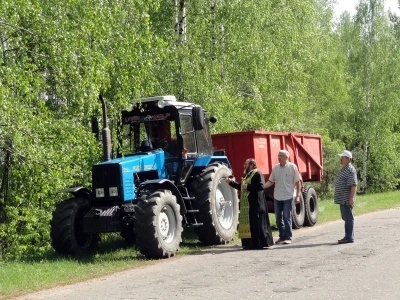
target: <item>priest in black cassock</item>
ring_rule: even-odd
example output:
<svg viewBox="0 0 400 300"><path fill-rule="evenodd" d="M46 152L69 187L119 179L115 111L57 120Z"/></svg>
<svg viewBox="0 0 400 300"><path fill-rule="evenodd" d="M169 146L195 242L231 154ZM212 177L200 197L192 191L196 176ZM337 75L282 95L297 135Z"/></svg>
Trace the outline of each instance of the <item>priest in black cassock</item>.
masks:
<svg viewBox="0 0 400 300"><path fill-rule="evenodd" d="M260 249L274 245L273 244L273 238L268 213L264 191L264 187L265 179L261 172L257 170L257 167L255 159L251 158L245 161L244 166L244 176L241 182L236 182L231 178L227 178L226 180L229 185L234 188L241 191L241 201L248 201L249 205L249 219L252 244L252 247L243 247L245 248Z"/></svg>

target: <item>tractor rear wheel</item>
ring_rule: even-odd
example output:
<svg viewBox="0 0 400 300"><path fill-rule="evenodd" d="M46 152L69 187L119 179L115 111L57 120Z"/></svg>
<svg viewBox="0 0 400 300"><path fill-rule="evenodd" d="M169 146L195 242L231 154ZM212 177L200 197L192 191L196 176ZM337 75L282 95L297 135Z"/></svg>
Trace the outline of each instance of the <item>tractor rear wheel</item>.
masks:
<svg viewBox="0 0 400 300"><path fill-rule="evenodd" d="M196 198L196 206L199 211L198 218L198 222L204 225L194 228L195 231L198 235L200 241L207 245L215 245L227 243L233 239L237 230L239 211L239 201L236 190L230 187L226 182L226 178L232 174L232 171L226 166L221 163L214 163L205 168L201 174L197 175L193 186L195 191L197 191Z"/></svg>
<svg viewBox="0 0 400 300"><path fill-rule="evenodd" d="M317 195L315 189L311 186L306 186L304 187L303 196L305 204L305 218L304 225L309 226L313 226L316 224L318 217L318 208Z"/></svg>
<svg viewBox="0 0 400 300"><path fill-rule="evenodd" d="M135 210L134 221L134 226L133 230L136 237L136 244L142 254L149 258L166 258L175 255L179 249L183 229L182 226L182 217L180 214L180 207L175 196L168 190L158 190L147 196L145 200L139 201Z"/></svg>
<svg viewBox="0 0 400 300"><path fill-rule="evenodd" d="M90 209L89 202L87 199L81 198L72 198L59 203L52 215L50 234L52 247L60 254L75 256L83 256L92 254L97 250L99 239L100 241L99 234L83 233L83 218Z"/></svg>

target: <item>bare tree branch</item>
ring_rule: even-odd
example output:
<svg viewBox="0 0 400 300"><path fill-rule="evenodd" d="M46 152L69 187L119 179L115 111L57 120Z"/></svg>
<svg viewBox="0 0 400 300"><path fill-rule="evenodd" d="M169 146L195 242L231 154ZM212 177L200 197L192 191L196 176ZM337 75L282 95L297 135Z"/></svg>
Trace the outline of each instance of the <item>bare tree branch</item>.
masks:
<svg viewBox="0 0 400 300"><path fill-rule="evenodd" d="M13 28L15 28L19 30L25 31L33 35L36 35L31 31L22 27L17 26L9 23L1 19L0 20L0 24L3 24L9 26Z"/></svg>

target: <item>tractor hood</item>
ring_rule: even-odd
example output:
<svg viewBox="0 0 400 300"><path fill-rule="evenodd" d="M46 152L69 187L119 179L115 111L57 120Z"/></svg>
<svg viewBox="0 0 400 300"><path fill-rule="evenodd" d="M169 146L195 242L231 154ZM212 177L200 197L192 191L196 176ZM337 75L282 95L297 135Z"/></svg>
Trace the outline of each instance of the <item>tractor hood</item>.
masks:
<svg viewBox="0 0 400 300"><path fill-rule="evenodd" d="M136 173L146 171L155 170L159 170L164 164L164 151L160 150L154 150L154 151L126 156L122 158L118 158L103 162L97 165L112 164L119 164L121 167L123 173Z"/></svg>
<svg viewBox="0 0 400 300"><path fill-rule="evenodd" d="M106 161L96 164L92 169L92 178L94 193L96 188L105 188L105 198L110 197L107 193L109 187L118 187L119 193L119 197L122 197L123 202L135 200L134 173L140 173L153 171L155 176L157 173L158 178L165 178L165 162L164 158L165 156L164 151L160 149L144 153L140 153Z"/></svg>

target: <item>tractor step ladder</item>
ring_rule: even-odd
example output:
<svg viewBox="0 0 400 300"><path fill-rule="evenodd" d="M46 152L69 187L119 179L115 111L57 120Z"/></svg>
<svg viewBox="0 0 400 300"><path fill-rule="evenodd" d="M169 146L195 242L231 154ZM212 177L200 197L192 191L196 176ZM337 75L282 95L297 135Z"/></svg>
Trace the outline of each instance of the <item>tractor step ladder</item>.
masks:
<svg viewBox="0 0 400 300"><path fill-rule="evenodd" d="M196 214L199 213L199 210L194 208L193 205L193 201L197 200L196 199L195 197L190 197L186 187L183 187L182 196L182 198L184 201L185 208L187 213L183 216L183 217L185 221L188 226L195 226L193 227L201 226L204 224L199 222L198 222L196 218Z"/></svg>

